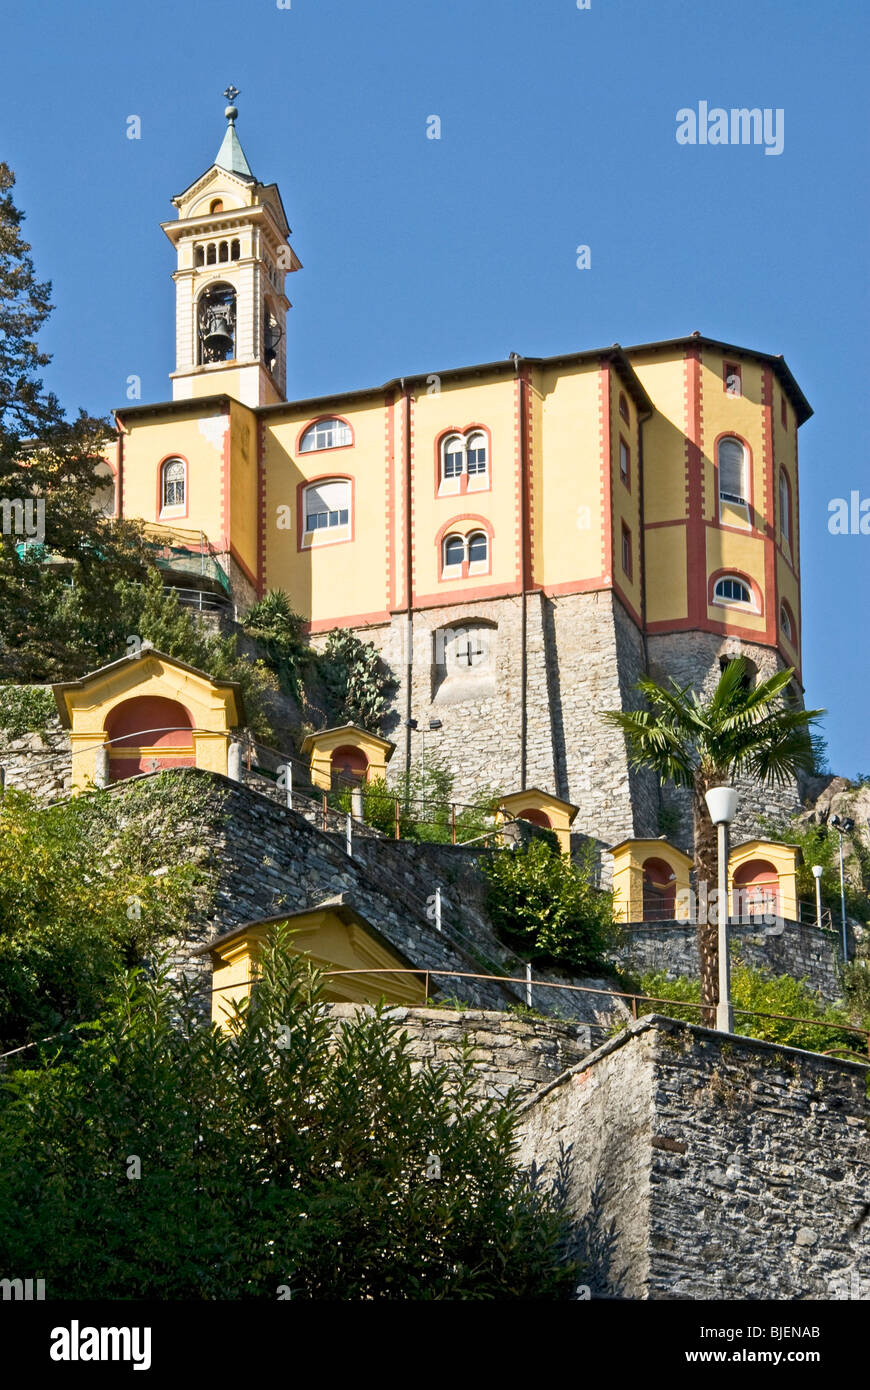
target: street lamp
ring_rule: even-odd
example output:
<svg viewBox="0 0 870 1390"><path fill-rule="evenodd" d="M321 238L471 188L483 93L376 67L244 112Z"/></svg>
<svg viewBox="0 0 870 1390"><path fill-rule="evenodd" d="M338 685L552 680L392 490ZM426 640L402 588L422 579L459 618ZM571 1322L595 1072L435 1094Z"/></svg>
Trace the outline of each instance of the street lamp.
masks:
<svg viewBox="0 0 870 1390"><path fill-rule="evenodd" d="M848 945L845 897L844 856L843 842L845 835L849 835L854 828L854 819L846 818L841 821L838 815L833 815L827 823L837 830L839 838L839 852L841 915L843 954L843 961L845 965L848 960Z"/></svg>
<svg viewBox="0 0 870 1390"><path fill-rule="evenodd" d="M823 873L823 867L820 865L812 865L812 871L815 881L816 911L817 913L817 926L821 929L822 923L821 884L821 880Z"/></svg>
<svg viewBox="0 0 870 1390"><path fill-rule="evenodd" d="M719 999L717 1007L716 1026L719 1031L733 1033L733 1012L730 993L729 925L730 909L728 886L729 840L729 827L736 815L738 795L733 787L721 786L710 789L704 796L712 822L717 826L718 838L718 883L717 906L719 974Z"/></svg>

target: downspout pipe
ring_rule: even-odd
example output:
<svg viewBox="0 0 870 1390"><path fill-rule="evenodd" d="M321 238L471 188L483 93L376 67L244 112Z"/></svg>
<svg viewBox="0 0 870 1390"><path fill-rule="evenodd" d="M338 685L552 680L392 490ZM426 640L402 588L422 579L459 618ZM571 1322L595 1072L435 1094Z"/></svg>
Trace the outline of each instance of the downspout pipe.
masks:
<svg viewBox="0 0 870 1390"><path fill-rule="evenodd" d="M520 790L526 790L528 770L527 746L528 738L528 712L527 681L528 665L527 636L528 628L527 595L529 584L528 562L529 540L528 495L529 466L528 453L528 383L519 366L524 360L519 353L511 353L517 376L519 396L520 432L519 450L520 468L520 564L521 586L521 683L520 719L521 723L520 740Z"/></svg>
<svg viewBox="0 0 870 1390"><path fill-rule="evenodd" d="M412 551L412 467L411 440L411 396L404 377L400 381L404 405L404 414L405 511L404 544L406 604L405 667L406 698L405 703L405 757L406 789L410 777L412 761L411 724L413 703L412 698L413 664L413 574Z"/></svg>

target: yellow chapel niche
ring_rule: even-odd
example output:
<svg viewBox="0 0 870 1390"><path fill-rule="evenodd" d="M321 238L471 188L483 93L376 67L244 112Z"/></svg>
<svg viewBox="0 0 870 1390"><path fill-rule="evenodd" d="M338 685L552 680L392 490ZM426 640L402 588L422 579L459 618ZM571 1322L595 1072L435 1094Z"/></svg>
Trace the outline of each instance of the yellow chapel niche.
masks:
<svg viewBox="0 0 870 1390"><path fill-rule="evenodd" d="M321 730L307 736L301 746L302 756L310 755L310 777L313 785L327 791L331 789L334 781L364 783L376 778L385 779L388 763L395 749L395 744L348 722L347 725Z"/></svg>
<svg viewBox="0 0 870 1390"><path fill-rule="evenodd" d="M410 974L414 964L386 940L378 930L347 899L342 893L312 908L249 922L228 932L192 954L211 957L212 966L212 1023L227 1028L234 1004L250 997L256 982L258 957L269 931L282 923L293 928L291 952L306 956L313 967L330 973L324 980L323 998L330 1002L376 1003L382 997L390 1003L419 1006L425 1004L427 995L425 970Z"/></svg>
<svg viewBox="0 0 870 1390"><path fill-rule="evenodd" d="M70 731L73 791L93 785L104 786L144 773L180 767L196 767L227 775L230 731L245 724L246 718L240 686L234 681L213 680L205 673L145 645L138 654L122 658L74 681L56 683L52 688L62 725Z"/></svg>
<svg viewBox="0 0 870 1390"><path fill-rule="evenodd" d="M579 808L536 787L502 797L499 801L498 810L502 823L520 819L554 832L559 842L560 850L563 855L570 855L570 828Z"/></svg>

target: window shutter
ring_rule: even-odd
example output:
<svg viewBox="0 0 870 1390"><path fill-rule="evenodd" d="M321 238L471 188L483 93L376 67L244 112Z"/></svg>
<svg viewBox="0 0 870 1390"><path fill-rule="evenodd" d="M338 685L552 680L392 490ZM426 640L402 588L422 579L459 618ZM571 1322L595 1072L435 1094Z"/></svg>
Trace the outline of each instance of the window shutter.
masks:
<svg viewBox="0 0 870 1390"><path fill-rule="evenodd" d="M744 458L744 448L736 439L725 439L720 442L718 451L720 496L741 501L745 501Z"/></svg>

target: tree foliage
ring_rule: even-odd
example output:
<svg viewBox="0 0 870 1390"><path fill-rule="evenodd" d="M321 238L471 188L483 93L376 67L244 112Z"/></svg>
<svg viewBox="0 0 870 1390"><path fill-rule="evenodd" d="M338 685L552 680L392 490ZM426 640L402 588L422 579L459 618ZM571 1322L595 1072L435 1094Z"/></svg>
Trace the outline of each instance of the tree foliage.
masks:
<svg viewBox="0 0 870 1390"><path fill-rule="evenodd" d="M537 837L524 846L501 851L481 864L488 879L487 908L495 928L522 954L532 961L557 963L578 971L603 968L608 951L615 943L612 894L594 887L594 856L591 844L578 860L564 856Z"/></svg>
<svg viewBox="0 0 870 1390"><path fill-rule="evenodd" d="M320 673L328 699L337 722L350 722L375 733L379 732L390 702L390 695L396 684L373 644L363 642L347 629L334 629L329 634L319 662Z"/></svg>
<svg viewBox="0 0 870 1390"><path fill-rule="evenodd" d="M264 952L255 1006L241 1008L229 1032L203 1029L189 999L177 1000L163 978L129 977L75 1050L44 1051L40 1067L10 1076L0 1091L0 1244L3 1268L44 1273L49 1297L198 1299L279 1298L336 1300L551 1299L568 1296L579 1273L566 1256L562 1196L518 1171L514 1161L516 1119L513 1104L475 1098L473 1068L467 1049L454 1066L412 1063L407 1039L381 1008L343 1024L335 1036L319 996L319 983L279 933Z"/></svg>
<svg viewBox="0 0 870 1390"><path fill-rule="evenodd" d="M848 1010L824 1004L804 980L787 975L777 976L766 970L750 966L740 960L735 951L731 975L731 993L734 1009L756 1011L762 1014L783 1014L806 1022L795 1022L784 1019L760 1018L738 1013L735 1019L735 1030L743 1035L819 1052L835 1049L862 1050L862 1041L859 1036L833 1027L819 1027L820 1023L839 1025L860 1024ZM645 973L641 979L641 992L660 1000L674 1001L673 1007L659 1003L641 1007L641 1013L656 1012L698 1023L700 1010L680 1006L701 999L700 981L685 977L669 978L665 970Z"/></svg>
<svg viewBox="0 0 870 1390"><path fill-rule="evenodd" d="M316 654L306 641L304 619L294 611L286 594L280 590L270 590L248 612L243 623L245 631L256 640L265 653L265 660L277 676L281 689L299 702L301 695L301 683L305 674L316 658Z"/></svg>
<svg viewBox="0 0 870 1390"><path fill-rule="evenodd" d="M143 953L182 916L199 879L195 870L172 853L172 793L164 776L163 821L143 837L141 827L118 827L115 801L104 793L80 798L49 808L40 808L25 794L10 789L0 801L0 1042L4 1051L93 1016L119 971L142 958Z"/></svg>

